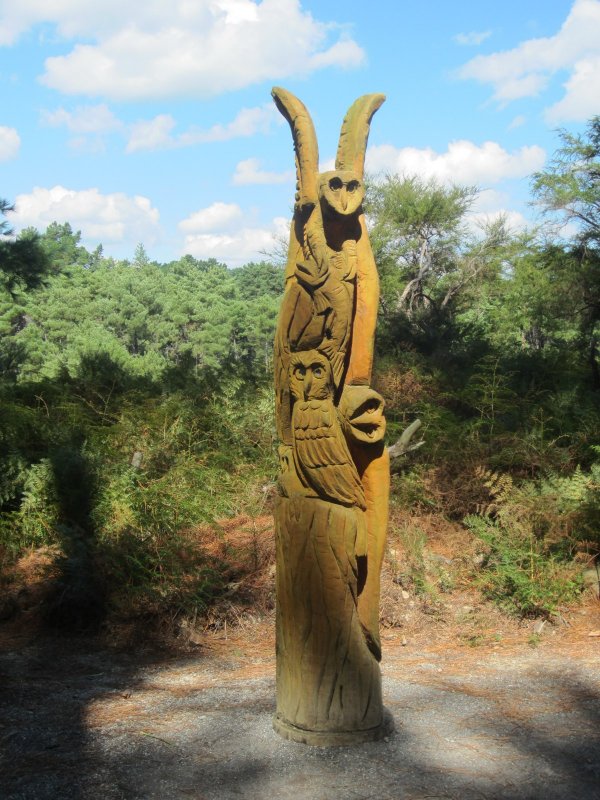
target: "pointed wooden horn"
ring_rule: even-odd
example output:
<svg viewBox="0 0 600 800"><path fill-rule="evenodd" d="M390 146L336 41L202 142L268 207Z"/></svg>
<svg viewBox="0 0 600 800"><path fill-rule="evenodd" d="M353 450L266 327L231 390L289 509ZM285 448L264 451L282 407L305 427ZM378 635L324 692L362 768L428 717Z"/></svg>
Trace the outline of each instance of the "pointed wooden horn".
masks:
<svg viewBox="0 0 600 800"><path fill-rule="evenodd" d="M296 204L302 208L316 205L318 198L317 182L318 164L318 147L316 135L311 117L303 103L289 91L279 87L274 87L271 92L278 109L289 123L293 136L296 158L297 183Z"/></svg>
<svg viewBox="0 0 600 800"><path fill-rule="evenodd" d="M362 96L355 101L348 111L342 125L336 158L336 170L352 170L362 178L364 170L365 155L371 120L373 116L386 99L384 94L373 94Z"/></svg>

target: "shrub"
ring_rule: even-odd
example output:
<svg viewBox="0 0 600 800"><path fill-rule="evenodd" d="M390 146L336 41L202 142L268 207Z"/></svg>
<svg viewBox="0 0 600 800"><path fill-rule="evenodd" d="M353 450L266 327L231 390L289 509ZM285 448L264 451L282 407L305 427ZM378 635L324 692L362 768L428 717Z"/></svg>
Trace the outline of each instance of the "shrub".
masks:
<svg viewBox="0 0 600 800"><path fill-rule="evenodd" d="M600 518L600 464L594 464L588 473L578 468L568 477L552 474L542 480L521 482L518 486L509 475L481 471L481 477L490 494L490 502L476 515L469 515L464 522L488 547L489 551L479 582L485 593L509 611L527 616L556 614L561 606L577 599L583 588L581 569L574 557L587 551L588 557L595 558L600 550L599 522Z"/></svg>

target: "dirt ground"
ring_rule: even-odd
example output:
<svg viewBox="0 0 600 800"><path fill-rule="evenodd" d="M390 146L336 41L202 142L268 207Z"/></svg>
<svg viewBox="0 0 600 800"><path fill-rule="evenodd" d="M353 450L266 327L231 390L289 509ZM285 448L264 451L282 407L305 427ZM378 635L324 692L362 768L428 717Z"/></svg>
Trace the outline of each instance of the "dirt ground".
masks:
<svg viewBox="0 0 600 800"><path fill-rule="evenodd" d="M287 800L425 800L459 798L463 800L598 800L600 796L600 604L596 601L574 612L564 623L534 632L528 626L493 633L502 620L489 620L465 638L440 620L416 630L383 629L384 701L394 717L397 731L383 742L320 750L280 739L272 730L275 661L273 620L251 621L228 631L203 631L189 638L188 652L175 654L139 647L123 650L94 639L26 635L13 627L0 638L0 797L4 800L235 800Z"/></svg>

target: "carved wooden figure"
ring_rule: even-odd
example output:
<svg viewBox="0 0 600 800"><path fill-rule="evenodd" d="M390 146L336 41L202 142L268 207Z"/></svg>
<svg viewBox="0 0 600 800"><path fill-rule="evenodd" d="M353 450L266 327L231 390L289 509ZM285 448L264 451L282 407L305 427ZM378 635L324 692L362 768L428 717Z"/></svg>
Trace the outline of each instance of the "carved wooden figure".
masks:
<svg viewBox="0 0 600 800"><path fill-rule="evenodd" d="M304 105L288 91L276 87L272 92L277 107L289 123L295 144L297 187L285 279L286 283L275 342L275 390L280 462L279 495L276 506L277 566L277 706L274 729L286 738L320 746L379 739L392 729L392 721L382 705L380 668L379 611L379 579L387 526L390 464L383 442L385 427L383 398L370 387L379 283L362 212L364 160L371 118L386 98L382 95L364 95L352 105L342 125L334 171L319 173L317 141L312 121Z"/></svg>

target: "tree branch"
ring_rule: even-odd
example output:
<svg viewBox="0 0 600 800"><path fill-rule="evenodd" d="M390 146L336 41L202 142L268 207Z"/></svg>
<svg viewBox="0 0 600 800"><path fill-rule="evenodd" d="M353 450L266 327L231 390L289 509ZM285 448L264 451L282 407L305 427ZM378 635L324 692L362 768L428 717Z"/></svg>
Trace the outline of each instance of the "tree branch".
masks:
<svg viewBox="0 0 600 800"><path fill-rule="evenodd" d="M417 430L421 427L422 423L420 419L416 419L405 429L396 443L387 448L391 459L397 458L415 450L421 447L425 442L421 440L417 442L410 442Z"/></svg>

